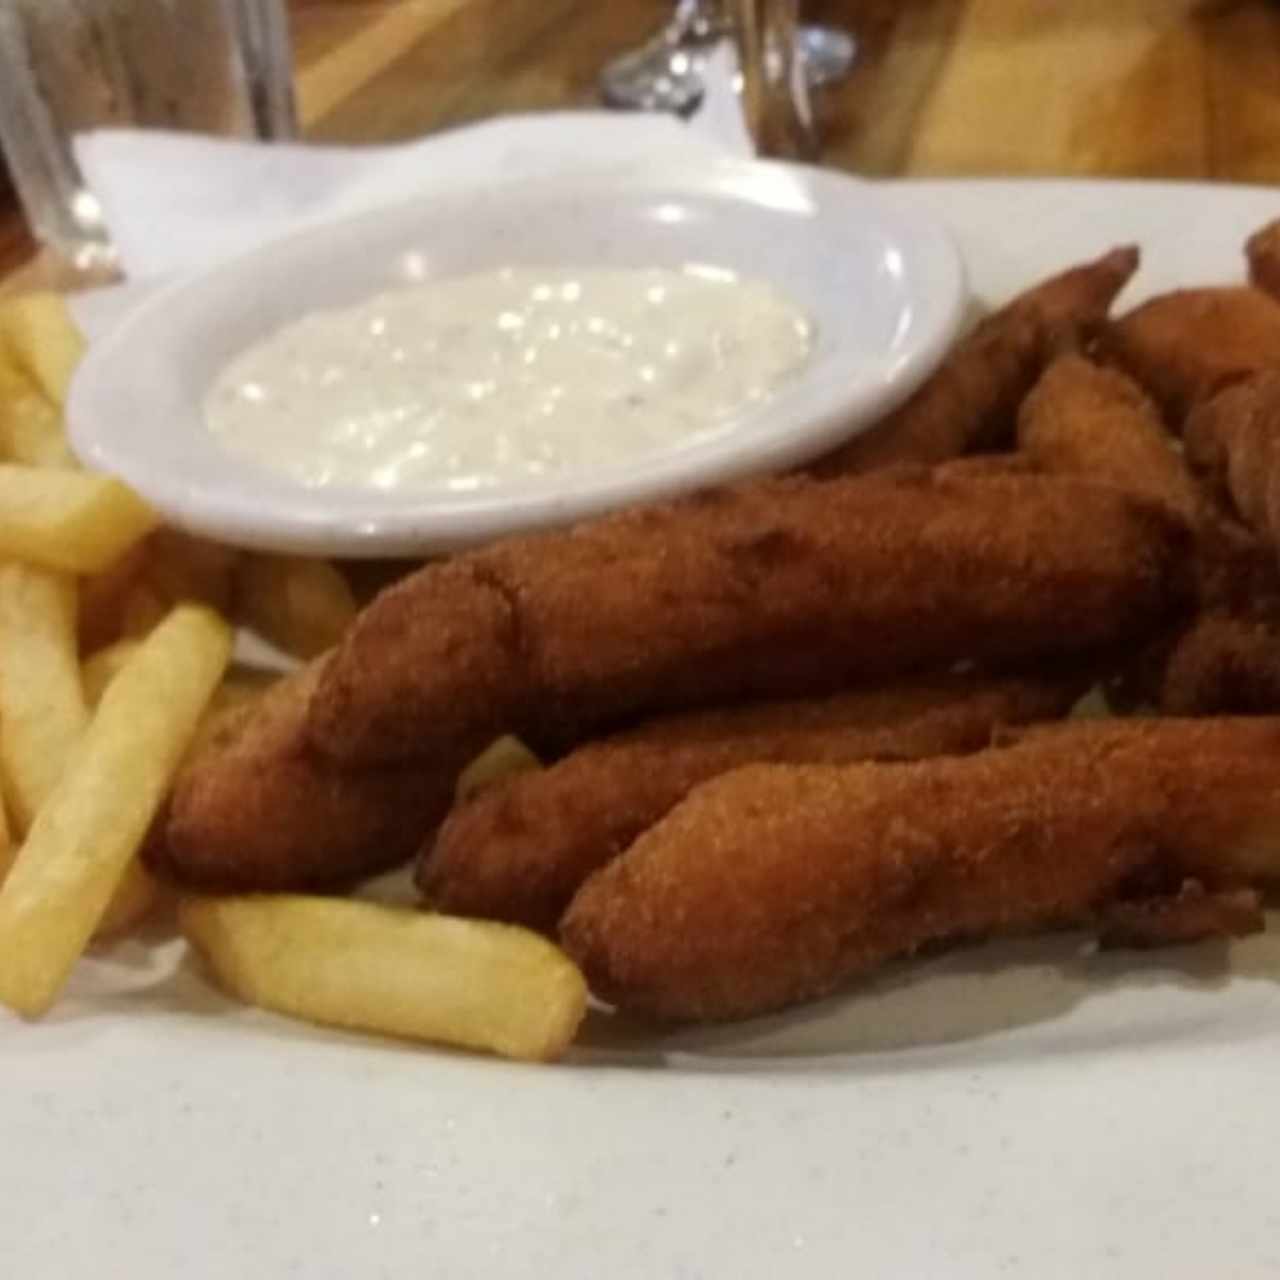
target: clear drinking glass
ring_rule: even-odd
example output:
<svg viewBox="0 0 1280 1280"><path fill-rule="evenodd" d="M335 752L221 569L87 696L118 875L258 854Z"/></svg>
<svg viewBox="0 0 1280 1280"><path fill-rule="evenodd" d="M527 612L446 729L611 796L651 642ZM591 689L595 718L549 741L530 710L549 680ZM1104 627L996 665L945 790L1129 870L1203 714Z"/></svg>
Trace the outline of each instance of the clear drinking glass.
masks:
<svg viewBox="0 0 1280 1280"><path fill-rule="evenodd" d="M726 0L739 53L740 76L739 97L747 129L760 156L809 160L817 156L818 141L809 95L810 80L803 60L798 13L798 0Z"/></svg>
<svg viewBox="0 0 1280 1280"><path fill-rule="evenodd" d="M74 162L70 139L77 131L106 126L156 127L268 139L288 138L296 132L291 62L283 0L0 0L0 143L34 234L83 270L111 264L113 255L97 203Z"/></svg>
<svg viewBox="0 0 1280 1280"><path fill-rule="evenodd" d="M731 32L737 0L678 0L672 18L648 43L617 58L604 69L600 83L602 96L609 105L626 109L659 110L685 115L695 110L703 98L702 68L708 52ZM813 88L836 82L849 73L857 53L853 35L835 28L806 25L796 31L795 50L808 87Z"/></svg>

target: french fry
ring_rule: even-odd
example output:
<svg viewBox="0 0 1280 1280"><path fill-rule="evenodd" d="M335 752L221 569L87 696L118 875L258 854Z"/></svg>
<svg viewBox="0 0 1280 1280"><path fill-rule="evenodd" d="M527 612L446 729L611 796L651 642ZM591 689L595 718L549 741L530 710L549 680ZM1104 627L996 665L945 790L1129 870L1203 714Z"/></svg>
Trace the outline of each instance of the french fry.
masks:
<svg viewBox="0 0 1280 1280"><path fill-rule="evenodd" d="M490 1051L518 1059L553 1060L566 1051L586 1010L585 980L559 948L538 934L513 926L340 899L266 895L222 898L183 898L179 904L179 923L188 940L200 951L220 984L244 1001L314 1022Z"/></svg>
<svg viewBox="0 0 1280 1280"><path fill-rule="evenodd" d="M18 367L8 360L5 353L0 352L0 456L8 461L35 466L63 468L76 466L76 461L67 442L58 410Z"/></svg>
<svg viewBox="0 0 1280 1280"><path fill-rule="evenodd" d="M73 578L25 565L10 563L0 565L0 759L8 801L19 830L25 830L58 780L89 722L81 681L76 630L76 588Z"/></svg>
<svg viewBox="0 0 1280 1280"><path fill-rule="evenodd" d="M94 933L94 939L113 937L128 931L150 914L160 899L160 886L135 857L129 864ZM81 681L84 701L91 712L96 707L108 685L140 647L140 641L124 639L100 649L81 665Z"/></svg>
<svg viewBox="0 0 1280 1280"><path fill-rule="evenodd" d="M229 660L233 635L224 620L201 606L179 606L149 637L109 685L75 755L38 814L0 892L0 1001L27 1017L49 1009L100 920L149 827L207 703Z"/></svg>
<svg viewBox="0 0 1280 1280"><path fill-rule="evenodd" d="M327 561L279 556L247 555L239 562L236 578L235 607L237 619L283 650L303 658L314 657L333 646L356 616L357 606L347 580Z"/></svg>
<svg viewBox="0 0 1280 1280"><path fill-rule="evenodd" d="M155 526L157 515L123 483L110 476L80 471L43 469L3 463L0 467L0 555L72 573L93 574L108 568Z"/></svg>
<svg viewBox="0 0 1280 1280"><path fill-rule="evenodd" d="M161 886L136 857L130 863L94 933L94 939L115 937L128 931L148 917L165 896ZM109 684L141 647L140 639L124 638L97 651L82 664L81 676L85 699L90 709L96 709ZM266 681L229 676L214 690L186 754L193 754L214 726L219 712L229 707L242 705L260 693Z"/></svg>
<svg viewBox="0 0 1280 1280"><path fill-rule="evenodd" d="M51 402L59 408L64 404L72 376L84 353L85 340L71 316L63 296L48 292L35 292L15 297L0 304L0 332L17 363L34 379Z"/></svg>
<svg viewBox="0 0 1280 1280"><path fill-rule="evenodd" d="M493 742L463 769L455 785L455 802L462 805L481 791L515 774L536 770L542 767L541 761L531 749L514 735L504 735Z"/></svg>
<svg viewBox="0 0 1280 1280"><path fill-rule="evenodd" d="M223 713L246 706L257 700L278 677L277 673L240 669L230 671L211 696L189 747L188 756L194 755L209 738ZM83 662L81 669L81 678L86 702L91 710L95 709L109 684L139 649L142 640L128 637L100 649Z"/></svg>
<svg viewBox="0 0 1280 1280"><path fill-rule="evenodd" d="M187 759L191 759L219 732L225 713L247 707L259 699L280 677L275 673L243 668L227 672L227 676L214 691L187 748ZM142 640L127 636L84 660L81 669L81 683L84 687L84 699L92 711L96 709L108 687L142 646Z"/></svg>

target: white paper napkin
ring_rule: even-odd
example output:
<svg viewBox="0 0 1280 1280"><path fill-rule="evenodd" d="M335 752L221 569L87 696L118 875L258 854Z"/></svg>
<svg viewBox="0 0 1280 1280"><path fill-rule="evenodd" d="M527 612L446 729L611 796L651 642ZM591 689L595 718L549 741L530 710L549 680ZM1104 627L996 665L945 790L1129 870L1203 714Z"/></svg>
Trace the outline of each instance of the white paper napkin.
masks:
<svg viewBox="0 0 1280 1280"><path fill-rule="evenodd" d="M688 123L657 114L588 111L509 116L394 146L342 147L254 143L172 132L112 129L90 132L75 139L75 153L89 186L99 200L124 273L131 282L153 281L194 269L258 245L298 227L454 187L564 173L612 171L645 165L653 159L751 153L732 87L734 70L731 51L723 45L711 58L707 71L708 92L701 111Z"/></svg>

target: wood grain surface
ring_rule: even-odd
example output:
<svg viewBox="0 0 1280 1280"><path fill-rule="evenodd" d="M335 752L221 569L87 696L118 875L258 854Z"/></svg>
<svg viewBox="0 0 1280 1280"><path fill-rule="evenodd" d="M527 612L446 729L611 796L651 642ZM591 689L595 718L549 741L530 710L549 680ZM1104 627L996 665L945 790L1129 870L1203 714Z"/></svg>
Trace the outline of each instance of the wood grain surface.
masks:
<svg viewBox="0 0 1280 1280"><path fill-rule="evenodd" d="M862 53L854 76L821 98L825 164L874 175L962 175L995 174L1132 175L1265 182L1280 182L1280 4L1266 0L811 0L806 17L849 27L859 35ZM608 58L638 42L670 14L670 0L292 0L291 15L299 100L307 136L344 143L401 139L495 113L593 103L598 70ZM0 271L14 288L55 278L51 263L27 263L33 248L12 205L0 215Z"/></svg>

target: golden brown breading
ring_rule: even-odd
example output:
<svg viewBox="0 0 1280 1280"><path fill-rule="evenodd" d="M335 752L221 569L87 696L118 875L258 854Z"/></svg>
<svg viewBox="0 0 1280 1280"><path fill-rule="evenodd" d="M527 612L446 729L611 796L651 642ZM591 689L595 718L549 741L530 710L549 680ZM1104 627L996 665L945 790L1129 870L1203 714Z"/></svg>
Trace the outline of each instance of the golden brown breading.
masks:
<svg viewBox="0 0 1280 1280"><path fill-rule="evenodd" d="M938 464L932 471L939 479L954 480L1029 474L1037 470L1023 453L1011 451L967 455ZM881 469L876 475L889 474L892 469ZM914 464L896 464L905 467L912 467Z"/></svg>
<svg viewBox="0 0 1280 1280"><path fill-rule="evenodd" d="M1280 218L1264 226L1250 236L1245 247L1250 279L1253 284L1273 297L1280 299Z"/></svg>
<svg viewBox="0 0 1280 1280"><path fill-rule="evenodd" d="M1097 923L1100 943L1105 948L1148 948L1180 945L1217 937L1240 937L1264 931L1265 923L1260 892L1245 887L1209 893L1196 879L1188 879L1175 893L1151 898L1110 903L1101 912Z"/></svg>
<svg viewBox="0 0 1280 1280"><path fill-rule="evenodd" d="M1280 303L1256 288L1240 286L1180 290L1155 297L1117 320L1106 333L1105 346L1109 355L1143 385L1164 409L1173 428L1179 429L1188 412L1197 404L1226 387L1261 370L1280 368Z"/></svg>
<svg viewBox="0 0 1280 1280"><path fill-rule="evenodd" d="M1157 501L1190 526L1198 525L1205 502L1182 456L1173 447L1158 410L1137 384L1117 370L1104 368L1071 352L1055 359L1024 401L1019 414L1018 444L1043 471L1091 477Z"/></svg>
<svg viewBox="0 0 1280 1280"><path fill-rule="evenodd" d="M209 745L184 767L175 783L166 815L148 846L147 857L154 871L187 885L225 891L280 891L336 886L404 862L412 855L426 827L440 819L450 802L456 767L433 769L420 760L410 768L342 772L309 748L303 730L306 706L320 671L317 663L275 684L254 704L231 711Z"/></svg>
<svg viewBox="0 0 1280 1280"><path fill-rule="evenodd" d="M1189 569L1202 619L1184 635L1170 635L1141 650L1112 673L1107 689L1112 706L1159 705L1166 713L1186 715L1280 710L1265 688L1267 663L1260 663L1256 642L1246 646L1222 631L1223 615L1263 609L1280 600L1280 584L1275 561L1258 539L1217 502L1199 486L1183 456L1172 446L1156 407L1130 378L1070 353L1055 360L1021 407L1019 444L1042 469L1068 474L1091 475L1159 502L1189 525L1196 534ZM1248 634L1253 624L1240 620L1227 624ZM1188 450L1194 452L1195 425L1188 427ZM1204 409L1192 413L1192 425Z"/></svg>
<svg viewBox="0 0 1280 1280"><path fill-rule="evenodd" d="M1274 541L1280 522L1272 523L1269 497L1280 468L1280 371L1268 371L1254 375L1218 393L1195 410L1188 418L1185 435L1187 461L1205 480L1217 497L1240 515L1253 529Z"/></svg>
<svg viewBox="0 0 1280 1280"><path fill-rule="evenodd" d="M899 462L930 464L971 452L1009 446L1016 408L1054 351L1079 344L1102 325L1113 300L1138 268L1139 250L1131 246L1113 250L1096 261L1077 266L1032 288L980 322L911 398L882 422L816 462L811 469L819 475L856 474Z"/></svg>
<svg viewBox="0 0 1280 1280"><path fill-rule="evenodd" d="M1202 615L1178 638L1163 665L1157 700L1165 714L1186 716L1280 713L1280 624L1232 615Z"/></svg>
<svg viewBox="0 0 1280 1280"><path fill-rule="evenodd" d="M946 479L923 473L913 476L775 480L601 518L563 533L513 539L421 571L382 595L364 611L323 673L311 703L308 730L315 745L341 760L370 763L478 749L502 732L515 732L532 743L580 740L586 730L645 714L832 690L967 659L988 665L1077 657L1143 638L1177 606L1182 529L1157 508L1115 490L1055 477L1009 475Z"/></svg>
<svg viewBox="0 0 1280 1280"><path fill-rule="evenodd" d="M995 727L1063 715L1085 690L1087 680L1008 679L956 674L819 699L758 704L660 719L580 748L549 768L519 775L483 791L453 811L422 852L417 881L433 907L450 913L488 917L551 931L585 877L625 848L700 782L751 762L845 763L871 759L911 759L976 750L988 744Z"/></svg>
<svg viewBox="0 0 1280 1280"><path fill-rule="evenodd" d="M1264 540L1234 517L1211 508L1198 530L1193 554L1192 573L1198 605L1202 612L1235 614L1241 616L1264 616L1280 611L1280 576L1275 555Z"/></svg>
<svg viewBox="0 0 1280 1280"><path fill-rule="evenodd" d="M1202 607L1212 615L1194 627L1175 645L1162 679L1161 704L1171 709L1267 712L1280 709L1280 664L1275 649L1280 631L1280 372L1263 372L1221 392L1191 413L1186 430L1186 455L1217 499L1250 526L1247 534L1235 529L1229 516L1216 521L1201 534L1198 561Z"/></svg>
<svg viewBox="0 0 1280 1280"><path fill-rule="evenodd" d="M1018 744L969 756L912 763L835 766L752 765L703 784L580 889L561 923L561 938L598 995L626 1009L667 1019L727 1019L762 1013L813 997L928 945L1081 922L1113 900L1152 895L1153 876L1174 891L1190 877L1216 892L1280 876L1280 720L1084 721L1033 732Z"/></svg>

